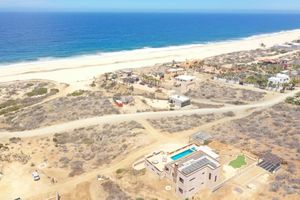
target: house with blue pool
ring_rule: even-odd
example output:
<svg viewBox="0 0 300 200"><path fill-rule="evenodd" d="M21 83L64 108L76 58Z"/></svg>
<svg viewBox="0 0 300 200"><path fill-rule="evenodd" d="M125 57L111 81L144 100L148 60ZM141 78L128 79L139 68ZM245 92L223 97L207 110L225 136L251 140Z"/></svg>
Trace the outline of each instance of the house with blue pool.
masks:
<svg viewBox="0 0 300 200"><path fill-rule="evenodd" d="M198 146L195 144L189 144L180 148L170 152L161 151L155 152L145 157L145 167L150 171L157 175L160 178L165 178L169 179L177 195L183 199L192 197L196 193L204 189L211 189L219 183L221 168L219 160L219 155L214 152L210 147L206 146Z"/></svg>

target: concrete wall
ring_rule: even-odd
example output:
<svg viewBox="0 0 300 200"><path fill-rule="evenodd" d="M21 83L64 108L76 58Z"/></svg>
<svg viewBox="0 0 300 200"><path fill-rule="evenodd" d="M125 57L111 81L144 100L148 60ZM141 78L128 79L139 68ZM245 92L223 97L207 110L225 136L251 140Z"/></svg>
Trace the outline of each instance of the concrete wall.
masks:
<svg viewBox="0 0 300 200"><path fill-rule="evenodd" d="M145 168L149 171L158 176L159 178L163 178L165 175L165 173L160 171L154 166L149 162L146 160L145 163Z"/></svg>

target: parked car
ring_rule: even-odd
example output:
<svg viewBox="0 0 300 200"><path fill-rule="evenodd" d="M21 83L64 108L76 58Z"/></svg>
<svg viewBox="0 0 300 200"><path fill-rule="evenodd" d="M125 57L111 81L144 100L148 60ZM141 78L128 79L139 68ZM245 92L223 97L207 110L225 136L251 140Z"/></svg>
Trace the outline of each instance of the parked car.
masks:
<svg viewBox="0 0 300 200"><path fill-rule="evenodd" d="M34 171L32 174L33 180L35 181L39 181L40 179L40 177L37 171Z"/></svg>

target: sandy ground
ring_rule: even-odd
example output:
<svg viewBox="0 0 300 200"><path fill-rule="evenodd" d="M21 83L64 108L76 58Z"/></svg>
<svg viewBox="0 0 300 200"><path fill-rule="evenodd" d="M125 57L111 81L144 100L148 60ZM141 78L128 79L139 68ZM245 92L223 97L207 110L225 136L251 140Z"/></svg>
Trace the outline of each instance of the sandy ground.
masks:
<svg viewBox="0 0 300 200"><path fill-rule="evenodd" d="M120 69L129 68L137 68L149 66L159 63L169 62L173 60L179 61L183 61L187 59L196 59L237 51L257 49L262 42L268 47L278 44L282 44L294 40L299 39L300 35L300 30L288 31L251 37L244 39L232 41L214 43L203 45L193 45L168 48L148 49L130 51L105 54L104 55L84 56L46 61L30 62L12 64L0 67L0 81L5 81L31 79L47 79L70 84L75 84L81 87L86 86L91 79L99 74Z"/></svg>

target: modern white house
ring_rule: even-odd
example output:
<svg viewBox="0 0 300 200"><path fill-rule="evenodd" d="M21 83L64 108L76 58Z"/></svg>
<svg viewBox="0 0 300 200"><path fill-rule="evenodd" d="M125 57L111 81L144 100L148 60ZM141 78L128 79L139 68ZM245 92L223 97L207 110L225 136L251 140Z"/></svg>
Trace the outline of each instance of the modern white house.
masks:
<svg viewBox="0 0 300 200"><path fill-rule="evenodd" d="M219 162L219 156L210 148L206 146L198 146L194 144L190 144L171 152L165 152L163 151L155 152L145 158L145 165L147 169L155 174L160 178L165 178L169 179L172 184L174 191L177 195L183 199L190 198L203 189L212 189L219 183L220 179L221 166Z"/></svg>
<svg viewBox="0 0 300 200"><path fill-rule="evenodd" d="M191 104L191 102L189 98L185 96L179 95L173 95L169 97L169 102L174 104L175 106L179 107L183 107Z"/></svg>
<svg viewBox="0 0 300 200"><path fill-rule="evenodd" d="M272 77L271 76L268 80L269 84L280 85L286 83L288 83L290 81L290 77L286 74L280 73L279 72L276 76Z"/></svg>

